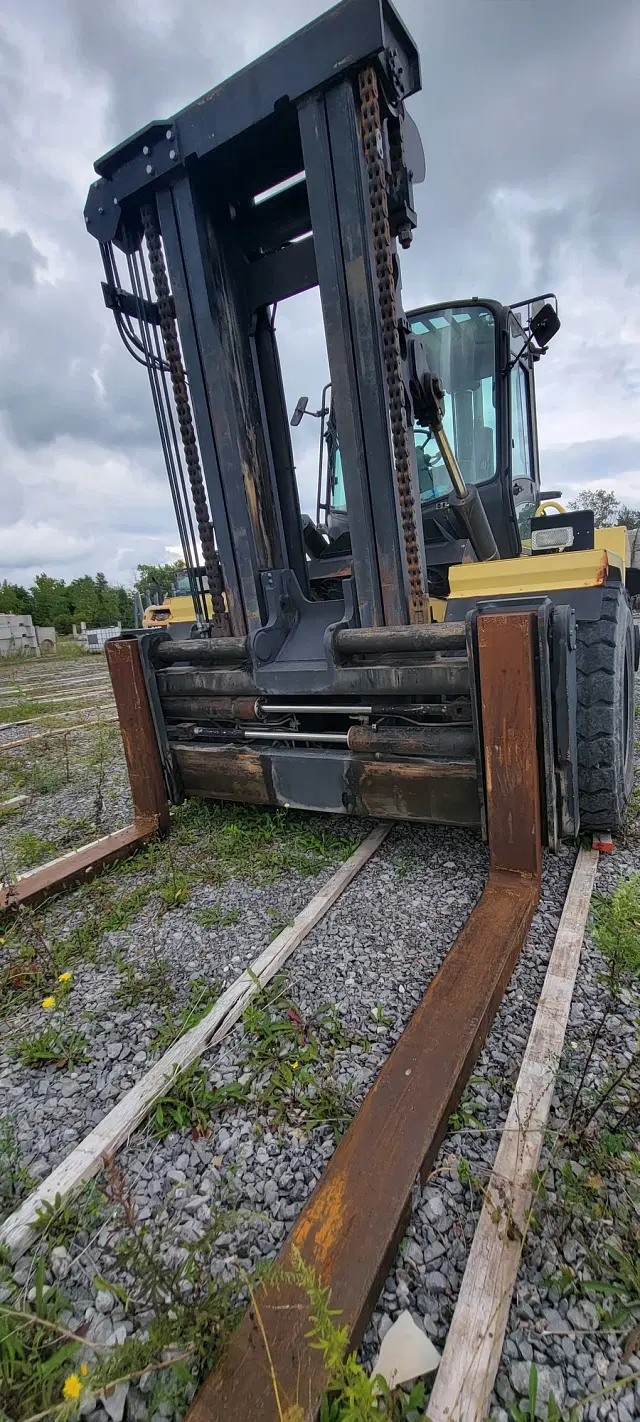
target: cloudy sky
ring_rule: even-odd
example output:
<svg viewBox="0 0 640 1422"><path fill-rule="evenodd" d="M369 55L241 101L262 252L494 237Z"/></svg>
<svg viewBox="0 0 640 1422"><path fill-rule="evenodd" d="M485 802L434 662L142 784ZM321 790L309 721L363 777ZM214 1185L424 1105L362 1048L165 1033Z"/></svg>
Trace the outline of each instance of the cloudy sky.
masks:
<svg viewBox="0 0 640 1422"><path fill-rule="evenodd" d="M65 578L102 569L111 580L129 582L138 561L163 561L178 541L144 372L128 357L102 304L99 247L85 232L82 211L95 157L145 123L170 114L327 8L320 0L237 0L111 0L103 6L77 0L4 0L0 38L0 576L28 584L40 569ZM640 262L637 242L640 195L640 4L633 0L438 0L398 0L423 57L423 92L410 103L426 149L427 182L417 189L419 230L403 262L404 304L484 294L510 301L551 289L558 293L563 328L538 370L538 408L544 484L572 493L580 487L606 485L631 502L640 502ZM324 359L317 293L298 298L295 313L283 310L279 326L289 404L303 391L315 402L324 379ZM312 507L316 427L309 419L300 426L296 451L304 501Z"/></svg>

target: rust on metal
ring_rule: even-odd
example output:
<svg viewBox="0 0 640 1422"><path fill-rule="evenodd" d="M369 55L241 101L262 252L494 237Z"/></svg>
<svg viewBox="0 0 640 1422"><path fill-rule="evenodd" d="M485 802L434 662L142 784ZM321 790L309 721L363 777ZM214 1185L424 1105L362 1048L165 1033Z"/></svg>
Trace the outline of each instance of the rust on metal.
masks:
<svg viewBox="0 0 640 1422"><path fill-rule="evenodd" d="M373 759L331 749L319 751L296 751L296 760L308 759L309 775L297 780L295 807L310 810L325 810L328 778L340 776L342 802L336 804L335 810L385 819L401 818L414 821L475 827L481 824L475 761ZM253 750L231 743L218 745L176 741L172 752L187 796L242 801L256 804L293 805L290 780L286 776L283 785L279 769L288 751L265 746ZM316 772L319 755L324 773L319 779ZM308 792L304 800L299 799L302 786Z"/></svg>
<svg viewBox="0 0 640 1422"><path fill-rule="evenodd" d="M512 612L478 618L479 673L492 872L530 874L539 879L541 871L541 827L536 734L536 696L534 676L534 624L530 612Z"/></svg>
<svg viewBox="0 0 640 1422"><path fill-rule="evenodd" d="M14 883L0 888L0 912L15 910L23 906L36 904L79 883L87 882L111 864L128 857L157 834L156 818L139 819L136 823L87 845L22 876Z"/></svg>
<svg viewBox="0 0 640 1422"><path fill-rule="evenodd" d="M472 759L475 753L475 738L471 726L447 726L437 724L409 727L384 726L379 729L364 725L354 725L349 728L347 741L348 747L352 752L364 755L406 756L419 758L442 757L449 758L468 757Z"/></svg>
<svg viewBox="0 0 640 1422"><path fill-rule="evenodd" d="M234 1336L222 1364L207 1378L188 1415L188 1422L276 1422L296 1403L305 1422L314 1420L327 1380L322 1354L309 1346L310 1313L306 1293L289 1280L297 1251L331 1292L331 1301L353 1347L360 1339L407 1224L413 1183L418 1175L426 1179L447 1129L447 1123L478 1056L522 946L540 894L540 821L532 613L479 618L480 671L487 785L490 876L482 897L456 940L340 1144L278 1257L274 1281L256 1292L260 1320L252 1307ZM518 829L513 814L517 805L522 823ZM279 1398L273 1393L272 1376L277 1378Z"/></svg>
<svg viewBox="0 0 640 1422"><path fill-rule="evenodd" d="M231 745L213 746L177 745L174 749L174 756L180 772L186 796L239 801L255 804L278 803L271 794L265 775L260 753Z"/></svg>
<svg viewBox="0 0 640 1422"><path fill-rule="evenodd" d="M243 698L195 696L191 697L170 697L163 698L162 705L165 716L182 720L208 721L225 720L258 722L257 697L244 697Z"/></svg>
<svg viewBox="0 0 640 1422"><path fill-rule="evenodd" d="M131 788L135 819L155 819L158 833L167 833L170 823L169 806L156 734L153 722L137 639L130 636L106 641L105 651L114 694Z"/></svg>
<svg viewBox="0 0 640 1422"><path fill-rule="evenodd" d="M480 825L480 811L475 763L468 761L441 761L359 760L354 756L348 774L348 783L354 797L354 807L364 814L379 818L398 818L412 821L474 827Z"/></svg>

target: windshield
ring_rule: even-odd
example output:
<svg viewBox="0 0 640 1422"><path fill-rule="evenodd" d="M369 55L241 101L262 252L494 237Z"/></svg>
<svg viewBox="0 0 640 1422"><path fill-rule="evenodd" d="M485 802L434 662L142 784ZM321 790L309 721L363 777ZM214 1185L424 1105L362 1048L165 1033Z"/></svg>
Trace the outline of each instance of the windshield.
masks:
<svg viewBox="0 0 640 1422"><path fill-rule="evenodd" d="M412 329L423 338L430 370L442 380L446 392L444 427L466 484L475 485L489 481L496 473L495 328L493 314L487 309L474 304L468 307L441 308L414 313L411 319ZM431 429L413 425L422 505L446 497L452 488Z"/></svg>

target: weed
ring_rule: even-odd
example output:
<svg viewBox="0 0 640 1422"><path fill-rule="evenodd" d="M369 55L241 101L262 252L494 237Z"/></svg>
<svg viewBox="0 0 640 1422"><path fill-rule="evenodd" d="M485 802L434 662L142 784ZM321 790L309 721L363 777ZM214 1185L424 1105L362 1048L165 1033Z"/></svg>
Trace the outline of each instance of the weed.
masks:
<svg viewBox="0 0 640 1422"><path fill-rule="evenodd" d="M166 1077L168 1085L166 1092L157 1102L153 1119L154 1130L159 1139L163 1139L173 1131L190 1128L195 1139L208 1133L212 1112L216 1104L216 1094L211 1090L205 1069L197 1062L193 1067L175 1078Z"/></svg>
<svg viewBox="0 0 640 1422"><path fill-rule="evenodd" d="M195 917L199 925L206 929L216 927L225 927L232 926L238 923L240 916L239 912L235 910L223 911L218 903L216 905L196 911Z"/></svg>
<svg viewBox="0 0 640 1422"><path fill-rule="evenodd" d="M65 784L67 777L63 768L46 761L42 763L37 763L30 768L29 777L30 788L35 792L43 795L56 793Z"/></svg>
<svg viewBox="0 0 640 1422"><path fill-rule="evenodd" d="M11 1048L12 1054L20 1061L23 1066L37 1068L52 1064L60 1068L71 1068L89 1059L86 1053L87 1040L79 1031L49 1022L39 1034L19 1039Z"/></svg>
<svg viewBox="0 0 640 1422"><path fill-rule="evenodd" d="M337 1050L347 1049L354 1039L347 1035L334 1005L326 1006L313 1021L306 1020L287 991L284 975L280 974L250 1001L243 1015L247 1051L241 1067L238 1082L218 1088L214 1095L214 1103L218 1111L240 1101L248 1101L257 1111L268 1114L272 1125L299 1124L310 1130L322 1123L331 1124L337 1139L353 1114L349 1098L350 1085L340 1089L331 1075Z"/></svg>
<svg viewBox="0 0 640 1422"><path fill-rule="evenodd" d="M16 1137L14 1124L11 1116L5 1115L0 1120L0 1218L13 1211L21 1199L25 1197L34 1186L34 1182L22 1160L22 1154Z"/></svg>
<svg viewBox="0 0 640 1422"><path fill-rule="evenodd" d="M214 1005L220 995L220 981L216 980L210 985L205 978L196 978L190 984L189 1001L181 1007L178 1017L174 1017L168 1008L163 1009L163 1023L157 1031L153 1043L154 1047L162 1051L166 1050L186 1031L196 1026Z"/></svg>
<svg viewBox="0 0 640 1422"><path fill-rule="evenodd" d="M400 1388L389 1389L383 1378L369 1377L353 1352L348 1352L348 1328L338 1326L339 1311L331 1308L329 1289L320 1285L313 1270L304 1262L295 1245L292 1250L293 1269L290 1275L282 1277L283 1282L292 1282L307 1296L311 1326L307 1334L311 1347L321 1352L328 1377L328 1390L320 1405L319 1422L391 1422L424 1422L425 1384L421 1381L414 1384L409 1393ZM293 1422L301 1422L305 1415L302 1407L293 1406L286 1415ZM260 1292L252 1290L252 1299L256 1313L260 1319ZM274 1284L280 1282L275 1275Z"/></svg>
<svg viewBox="0 0 640 1422"><path fill-rule="evenodd" d="M378 1025L391 1026L393 1019L386 1015L383 1007L381 1004L377 1004L374 1008L371 1009L371 1016L374 1022Z"/></svg>
<svg viewBox="0 0 640 1422"><path fill-rule="evenodd" d="M38 1208L36 1214L36 1228L41 1236L46 1237L48 1251L57 1246L67 1246L80 1231L97 1222L103 1201L99 1191L94 1181L88 1181L83 1188L81 1196L72 1201L63 1202L61 1195L57 1192L53 1201L44 1201Z"/></svg>
<svg viewBox="0 0 640 1422"><path fill-rule="evenodd" d="M188 898L191 886L191 882L188 876L172 864L170 873L157 887L160 898L168 911L184 904Z"/></svg>
<svg viewBox="0 0 640 1422"><path fill-rule="evenodd" d="M259 882L272 881L291 869L305 875L318 873L325 866L348 857L354 847L353 841L328 830L315 830L306 815L295 811L259 809L253 806L233 806L189 799L174 815L173 841L178 846L198 846L204 872L220 881L228 874L235 874Z"/></svg>
<svg viewBox="0 0 640 1422"><path fill-rule="evenodd" d="M125 930L130 926L148 899L151 891L149 885L141 885L116 900L110 909L101 916L96 925L96 929L99 933Z"/></svg>
<svg viewBox="0 0 640 1422"><path fill-rule="evenodd" d="M174 990L170 975L170 967L167 957L154 955L150 962L143 967L136 968L127 960L116 954L116 966L121 975L121 980L115 994L115 999L122 1007L136 1007L143 1001L166 1003L174 999Z"/></svg>
<svg viewBox="0 0 640 1422"><path fill-rule="evenodd" d="M473 1095L471 1089L479 1084L484 1084L483 1078L471 1077L466 1091L457 1109L451 1116L449 1120L449 1126L452 1131L459 1131L471 1126L482 1132L486 1129L478 1117L486 1110L486 1104L482 1098Z"/></svg>
<svg viewBox="0 0 640 1422"><path fill-rule="evenodd" d="M53 714L60 714L60 704L53 702L32 700L24 696L14 703L2 706L0 714L3 724L19 724L37 717Z"/></svg>
<svg viewBox="0 0 640 1422"><path fill-rule="evenodd" d="M42 1256L36 1264L34 1285L35 1297L33 1308L26 1301L17 1309L12 1302L0 1304L0 1385L2 1416L6 1418L23 1418L58 1404L70 1365L80 1346L79 1341L71 1341L57 1322L67 1302L57 1287L45 1287L45 1260Z"/></svg>
<svg viewBox="0 0 640 1422"><path fill-rule="evenodd" d="M32 868L44 862L55 850L56 846L49 840L45 840L30 830L23 830L14 836L11 845L21 864L26 868Z"/></svg>
<svg viewBox="0 0 640 1422"><path fill-rule="evenodd" d="M413 868L412 862L401 856L397 856L392 862L396 875L401 879L405 879L411 875Z"/></svg>
<svg viewBox="0 0 640 1422"><path fill-rule="evenodd" d="M267 913L271 921L269 926L271 935L270 943L287 927L292 926L294 920L290 917L285 916L282 911L276 908L267 908Z"/></svg>

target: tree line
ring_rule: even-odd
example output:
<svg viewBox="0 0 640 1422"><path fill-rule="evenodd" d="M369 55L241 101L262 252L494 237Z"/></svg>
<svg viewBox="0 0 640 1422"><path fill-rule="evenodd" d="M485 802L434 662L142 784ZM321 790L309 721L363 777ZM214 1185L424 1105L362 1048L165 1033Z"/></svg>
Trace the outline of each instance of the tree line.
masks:
<svg viewBox="0 0 640 1422"><path fill-rule="evenodd" d="M90 627L108 627L120 623L127 628L134 625L133 590L119 585L111 585L103 573L99 572L94 576L87 574L70 581L52 577L43 572L38 574L30 588L4 580L0 585L0 613L31 615L35 626L54 626L57 633L63 635L71 633L73 624L77 626L83 621ZM183 568L182 562L171 564L138 566L134 587L141 595L143 600L170 593L177 573Z"/></svg>

